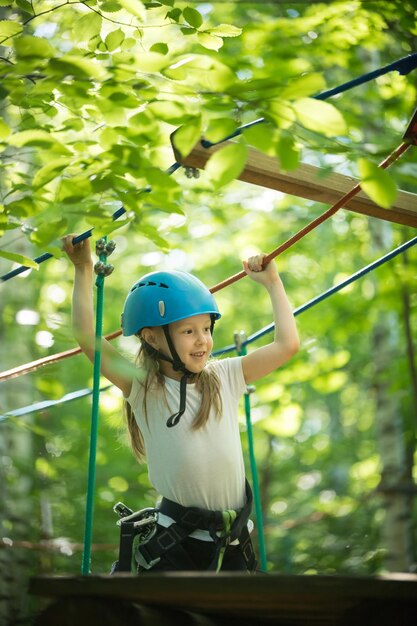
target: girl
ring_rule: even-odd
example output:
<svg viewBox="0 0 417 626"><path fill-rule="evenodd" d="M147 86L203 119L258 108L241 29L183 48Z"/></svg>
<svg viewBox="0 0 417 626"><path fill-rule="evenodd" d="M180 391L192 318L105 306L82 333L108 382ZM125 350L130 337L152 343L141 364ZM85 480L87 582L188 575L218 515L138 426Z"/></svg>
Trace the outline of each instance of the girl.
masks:
<svg viewBox="0 0 417 626"><path fill-rule="evenodd" d="M197 278L184 272L170 271L149 273L134 284L126 299L122 316L122 329L125 336L136 335L140 342L137 364L133 367L110 343L103 339L101 373L122 390L126 403L129 432L134 452L141 460L146 454L150 482L163 497L158 509L158 522L154 536L136 549L137 571L198 570L215 569L253 571L255 564L248 529L251 498L250 488L245 478L237 415L239 399L249 384L277 369L298 351L299 341L294 317L274 262L264 265L265 254L259 254L242 263L246 274L266 288L270 296L275 326L274 340L243 357L209 360L213 346L212 332L214 324L221 316L212 294ZM94 334L92 289L93 265L89 240L72 245L73 234L64 237L64 248L75 267L73 298L73 329L78 343L90 360L94 360Z"/></svg>

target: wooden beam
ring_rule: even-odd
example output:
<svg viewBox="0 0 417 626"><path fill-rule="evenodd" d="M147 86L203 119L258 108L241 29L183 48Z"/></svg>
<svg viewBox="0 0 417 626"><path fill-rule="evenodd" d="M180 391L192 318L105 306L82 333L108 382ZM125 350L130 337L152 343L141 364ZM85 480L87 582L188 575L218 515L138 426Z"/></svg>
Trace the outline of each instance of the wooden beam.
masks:
<svg viewBox="0 0 417 626"><path fill-rule="evenodd" d="M279 191L296 196L332 205L360 181L356 179L342 174L330 173L323 169L304 163L295 170L290 172L283 172L279 169L277 159L266 155L250 147L245 168L239 177L242 181ZM399 191L394 205L389 209L381 208L361 192L344 207L349 210L388 221L417 228L417 194L410 193L405 191ZM187 157L182 159L175 153L176 158L182 165L200 169L204 168L207 161L212 154L232 142L224 142L208 149L203 148L199 142Z"/></svg>
<svg viewBox="0 0 417 626"><path fill-rule="evenodd" d="M96 618L102 618L104 603L115 603L111 619L105 620L108 625L139 624L157 626L164 624L213 624L220 626L238 623L244 626L263 624L278 626L340 626L350 624L373 626L414 625L417 612L417 576L410 574L394 574L381 577L316 575L312 576L295 576L275 574L250 576L246 574L192 572L186 573L172 572L162 574L152 574L75 577L39 577L31 579L30 593L37 596L61 599L48 613L48 620L44 614L35 622L36 626L88 626L105 623ZM135 603L140 614L140 607L149 607L155 612L148 621L127 621L123 613L125 605L119 601ZM186 620L182 611L192 612L196 621ZM90 600L89 605L83 605L82 600ZM157 611L163 612L159 621Z"/></svg>

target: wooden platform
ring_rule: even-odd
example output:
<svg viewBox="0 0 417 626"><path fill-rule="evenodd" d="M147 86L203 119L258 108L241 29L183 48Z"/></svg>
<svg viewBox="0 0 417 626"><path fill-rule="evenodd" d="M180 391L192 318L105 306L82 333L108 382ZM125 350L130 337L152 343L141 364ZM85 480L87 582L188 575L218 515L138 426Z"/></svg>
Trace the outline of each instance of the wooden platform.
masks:
<svg viewBox="0 0 417 626"><path fill-rule="evenodd" d="M245 626L263 624L285 626L415 626L417 622L417 575L402 574L379 577L310 576L219 574L166 573L162 575L152 574L137 576L128 575L77 577L39 577L31 580L30 594L54 600L39 614L34 626L138 626L198 625L205 626Z"/></svg>

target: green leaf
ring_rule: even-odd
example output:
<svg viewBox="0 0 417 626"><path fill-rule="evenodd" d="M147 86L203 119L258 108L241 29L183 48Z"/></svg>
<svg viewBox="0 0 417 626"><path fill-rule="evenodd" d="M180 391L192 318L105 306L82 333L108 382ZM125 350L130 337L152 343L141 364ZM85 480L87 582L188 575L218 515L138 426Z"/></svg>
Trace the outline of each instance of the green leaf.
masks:
<svg viewBox="0 0 417 626"><path fill-rule="evenodd" d="M16 5L24 11L32 15L33 15L33 7L29 1L27 0L16 0Z"/></svg>
<svg viewBox="0 0 417 626"><path fill-rule="evenodd" d="M38 170L33 178L32 185L34 189L38 189L46 184L52 180L69 165L71 159L64 157L60 157L62 158L55 159Z"/></svg>
<svg viewBox="0 0 417 626"><path fill-rule="evenodd" d="M236 122L232 119L228 118L217 118L210 121L207 129L204 134L205 139L213 143L219 142L223 140L228 136L229 136L236 130L237 126Z"/></svg>
<svg viewBox="0 0 417 626"><path fill-rule="evenodd" d="M156 43L151 46L150 49L151 52L155 52L160 54L165 55L168 53L169 49L167 44L165 43Z"/></svg>
<svg viewBox="0 0 417 626"><path fill-rule="evenodd" d="M131 14L139 18L143 23L146 19L146 10L143 4L140 0L118 0L118 3L127 11Z"/></svg>
<svg viewBox="0 0 417 626"><path fill-rule="evenodd" d="M71 75L75 77L90 77L96 79L100 79L104 77L106 72L103 66L99 65L96 61L74 55L65 55L58 59L51 59L49 66L57 73L62 76Z"/></svg>
<svg viewBox="0 0 417 626"><path fill-rule="evenodd" d="M244 168L247 156L247 148L244 144L238 143L234 143L222 148L211 155L206 165L206 171L215 189L217 189L229 183L238 177Z"/></svg>
<svg viewBox="0 0 417 626"><path fill-rule="evenodd" d="M30 268L38 270L39 269L39 265L31 259L25 256L19 254L11 253L5 251L0 249L0 257L1 257L19 264Z"/></svg>
<svg viewBox="0 0 417 626"><path fill-rule="evenodd" d="M209 56L205 55L192 54L180 56L161 72L169 78L179 81L186 81L189 83L196 83L204 87L213 91L224 91L235 82L235 76L230 68L226 65Z"/></svg>
<svg viewBox="0 0 417 626"><path fill-rule="evenodd" d="M10 127L1 119L0 120L0 141L7 139L8 136L10 135L11 131Z"/></svg>
<svg viewBox="0 0 417 626"><path fill-rule="evenodd" d="M101 15L97 13L93 13L89 12L81 17L75 21L73 30L73 34L74 40L80 42L87 41L100 34L102 25L102 19Z"/></svg>
<svg viewBox="0 0 417 626"><path fill-rule="evenodd" d="M125 38L125 34L122 29L118 29L111 32L106 36L105 41L108 51L112 51L120 47L123 42Z"/></svg>
<svg viewBox="0 0 417 626"><path fill-rule="evenodd" d="M267 104L267 112L272 119L278 126L278 127L283 129L290 128L295 121L296 117L294 110L289 104L289 103L280 99L271 99Z"/></svg>
<svg viewBox="0 0 417 626"><path fill-rule="evenodd" d="M357 162L360 178L360 183L363 190L375 203L384 208L389 209L394 202L397 196L397 188L395 183L389 173L379 167L374 163L364 158L360 158Z"/></svg>
<svg viewBox="0 0 417 626"><path fill-rule="evenodd" d="M23 58L27 57L30 58L50 58L54 56L56 52L52 45L46 40L39 37L25 35L15 39L15 49L18 57Z"/></svg>
<svg viewBox="0 0 417 626"><path fill-rule="evenodd" d="M147 108L147 111L149 111L157 118L172 124L179 125L183 124L187 116L186 111L183 105L177 102L171 101L160 101L151 103Z"/></svg>
<svg viewBox="0 0 417 626"><path fill-rule="evenodd" d="M290 171L295 169L298 167L300 158L300 152L296 147L293 138L287 134L280 136L276 148L277 155L279 159L282 170Z"/></svg>
<svg viewBox="0 0 417 626"><path fill-rule="evenodd" d="M41 248L43 248L56 240L67 232L68 228L68 223L67 219L63 217L49 219L43 223L41 228L31 233L30 240L36 245Z"/></svg>
<svg viewBox="0 0 417 626"><path fill-rule="evenodd" d="M208 49L215 50L219 50L223 45L223 39L217 36L212 35L207 32L198 32L197 35L198 42L204 47Z"/></svg>
<svg viewBox="0 0 417 626"><path fill-rule="evenodd" d="M82 200L91 193L91 187L90 182L85 178L80 176L78 177L73 177L70 179L65 179L61 181L58 196L58 201L68 204L76 203Z"/></svg>
<svg viewBox="0 0 417 626"><path fill-rule="evenodd" d="M243 133L248 143L248 144L269 155L275 155L274 143L275 141L275 132L270 124L263 123L259 123L244 130Z"/></svg>
<svg viewBox="0 0 417 626"><path fill-rule="evenodd" d="M199 11L191 7L187 6L183 11L183 16L186 21L193 27L197 29L202 25L203 21L202 16Z"/></svg>
<svg viewBox="0 0 417 626"><path fill-rule="evenodd" d="M182 14L182 12L179 8L175 8L173 9L167 13L166 17L178 23L180 18Z"/></svg>
<svg viewBox="0 0 417 626"><path fill-rule="evenodd" d="M214 35L221 37L235 37L239 36L242 32L242 28L227 24L222 24L210 29L209 32Z"/></svg>
<svg viewBox="0 0 417 626"><path fill-rule="evenodd" d="M175 147L179 152L182 157L186 157L189 154L200 138L201 134L201 119L197 118L193 123L189 123L181 127L173 134L172 139Z"/></svg>
<svg viewBox="0 0 417 626"><path fill-rule="evenodd" d="M56 140L47 132L42 130L33 129L27 130L13 134L9 139L9 144L19 148L23 146L34 146L47 147L52 145L56 143Z"/></svg>
<svg viewBox="0 0 417 626"><path fill-rule="evenodd" d="M294 80L283 88L280 93L280 97L284 100L290 100L300 98L314 94L315 94L321 91L325 88L325 82L323 76L317 73L312 73L300 77Z"/></svg>
<svg viewBox="0 0 417 626"><path fill-rule="evenodd" d="M160 249L165 252L169 251L171 246L170 246L169 242L160 235L156 228L148 224L141 223L140 230L141 234L151 241Z"/></svg>
<svg viewBox="0 0 417 626"><path fill-rule="evenodd" d="M120 11L122 7L121 7L120 3L114 0L111 0L107 2L103 2L100 6L100 10L107 13L112 13Z"/></svg>
<svg viewBox="0 0 417 626"><path fill-rule="evenodd" d="M23 27L18 23L7 20L0 20L0 43L3 44L5 39L7 39L16 35L23 31Z"/></svg>
<svg viewBox="0 0 417 626"><path fill-rule="evenodd" d="M294 102L293 107L299 122L306 128L322 134L327 137L346 134L347 130L346 124L342 115L332 104L311 98L302 98Z"/></svg>

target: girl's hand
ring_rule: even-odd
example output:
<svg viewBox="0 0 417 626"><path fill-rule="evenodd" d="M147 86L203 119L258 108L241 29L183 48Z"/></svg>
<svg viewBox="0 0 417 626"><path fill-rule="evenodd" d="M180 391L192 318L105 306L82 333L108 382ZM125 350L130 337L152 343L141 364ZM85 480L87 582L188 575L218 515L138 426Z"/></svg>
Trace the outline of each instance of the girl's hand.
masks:
<svg viewBox="0 0 417 626"><path fill-rule="evenodd" d="M67 235L62 238L63 245L63 249L67 254L70 259L75 266L79 266L92 265L93 261L92 259L91 248L89 238L83 240L77 244L73 245L72 241L77 235L73 233Z"/></svg>
<svg viewBox="0 0 417 626"><path fill-rule="evenodd" d="M265 265L264 265L267 255L263 253L251 257L243 261L243 266L247 275L255 281L262 284L267 288L273 284L279 281L279 276L275 262L271 261Z"/></svg>

